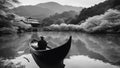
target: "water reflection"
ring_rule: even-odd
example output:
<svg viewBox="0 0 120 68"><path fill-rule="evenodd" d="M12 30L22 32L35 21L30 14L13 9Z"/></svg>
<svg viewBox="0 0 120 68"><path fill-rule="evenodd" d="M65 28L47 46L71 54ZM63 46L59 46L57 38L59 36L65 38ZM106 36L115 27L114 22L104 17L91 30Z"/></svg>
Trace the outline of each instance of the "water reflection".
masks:
<svg viewBox="0 0 120 68"><path fill-rule="evenodd" d="M105 59L107 59L102 61L113 63L111 64L118 64L119 66L120 62L120 45L119 47L120 41L119 43L120 39L120 36L118 35L100 35L102 36L98 35L100 36L96 35L92 36L94 35L84 35L84 39L82 39L82 42L84 42L87 49L104 57Z"/></svg>
<svg viewBox="0 0 120 68"><path fill-rule="evenodd" d="M71 49L69 53L65 59L63 63L66 66L64 67L61 64L61 68L115 68L119 68L120 62L120 36L118 35L94 35L78 33L68 32L40 32L38 33L29 33L18 35L6 36L0 37L0 68L39 68L33 59L30 53L29 52L29 46L28 46L31 39L39 39L39 36L43 35L44 37L45 35L45 40L47 40L50 46L55 47L56 47L65 43L71 34L73 37ZM42 64L40 68L46 68L44 67ZM57 65L56 68L58 68Z"/></svg>
<svg viewBox="0 0 120 68"><path fill-rule="evenodd" d="M25 49L28 44L28 42L31 37L29 34L24 34L22 35L18 35L20 36L16 35L12 36L14 35L10 36L12 35L3 37L0 38L1 41L0 42L0 57L7 58L15 58L13 57L18 56L18 53L17 52Z"/></svg>
<svg viewBox="0 0 120 68"><path fill-rule="evenodd" d="M119 68L119 67L112 65L108 64L110 63L105 63L101 61L92 59L87 56L83 56L80 55L76 56L71 56L70 59L65 59L64 64L65 62L66 67L64 68Z"/></svg>

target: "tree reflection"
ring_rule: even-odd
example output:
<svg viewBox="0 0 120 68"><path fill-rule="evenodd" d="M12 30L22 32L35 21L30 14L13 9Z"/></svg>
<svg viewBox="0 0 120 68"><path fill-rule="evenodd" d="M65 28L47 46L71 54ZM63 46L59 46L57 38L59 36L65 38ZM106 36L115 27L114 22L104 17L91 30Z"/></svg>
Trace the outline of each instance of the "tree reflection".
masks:
<svg viewBox="0 0 120 68"><path fill-rule="evenodd" d="M1 37L0 40L1 38L0 45L1 43L0 50L0 57L7 58L12 58L13 56L13 58L19 54L17 52L21 50L24 50L28 45L29 40L31 37L32 36L28 34L24 34L22 35L16 35L18 36L14 35L5 37ZM4 39L3 40L3 38L4 38Z"/></svg>
<svg viewBox="0 0 120 68"><path fill-rule="evenodd" d="M118 65L120 61L120 45L119 47L120 41L119 43L120 39L119 40L120 36L118 35L90 35L86 34L85 36L85 34L82 36L80 36L81 41L84 43L86 48L90 51L98 54L104 57L106 59L99 59L104 61L107 62L114 64L117 64ZM100 57L99 55L98 57Z"/></svg>

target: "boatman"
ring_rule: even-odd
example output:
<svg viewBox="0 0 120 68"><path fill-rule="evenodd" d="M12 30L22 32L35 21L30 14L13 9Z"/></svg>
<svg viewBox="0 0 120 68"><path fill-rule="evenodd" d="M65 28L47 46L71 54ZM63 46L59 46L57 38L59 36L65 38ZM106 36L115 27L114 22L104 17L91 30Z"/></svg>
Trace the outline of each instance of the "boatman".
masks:
<svg viewBox="0 0 120 68"><path fill-rule="evenodd" d="M42 39L38 41L38 49L41 50L46 50L46 48L52 49L46 45L49 44L45 41L43 36L39 37Z"/></svg>

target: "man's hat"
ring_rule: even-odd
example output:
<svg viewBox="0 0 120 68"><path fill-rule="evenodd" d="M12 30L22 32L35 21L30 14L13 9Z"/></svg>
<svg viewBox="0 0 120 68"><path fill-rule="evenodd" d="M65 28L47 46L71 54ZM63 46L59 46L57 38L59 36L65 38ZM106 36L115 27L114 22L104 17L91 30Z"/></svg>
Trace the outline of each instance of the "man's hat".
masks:
<svg viewBox="0 0 120 68"><path fill-rule="evenodd" d="M39 38L44 39L44 37L42 36Z"/></svg>

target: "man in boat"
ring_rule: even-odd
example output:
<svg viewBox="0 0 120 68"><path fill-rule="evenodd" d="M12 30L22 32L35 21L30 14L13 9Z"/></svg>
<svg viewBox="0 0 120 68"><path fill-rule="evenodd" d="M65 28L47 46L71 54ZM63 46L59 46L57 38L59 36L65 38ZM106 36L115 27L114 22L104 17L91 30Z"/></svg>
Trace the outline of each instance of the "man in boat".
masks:
<svg viewBox="0 0 120 68"><path fill-rule="evenodd" d="M38 41L38 49L41 50L45 50L47 48L52 49L46 45L49 44L45 41L43 36L39 37L42 39Z"/></svg>

